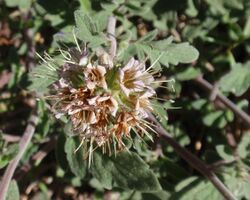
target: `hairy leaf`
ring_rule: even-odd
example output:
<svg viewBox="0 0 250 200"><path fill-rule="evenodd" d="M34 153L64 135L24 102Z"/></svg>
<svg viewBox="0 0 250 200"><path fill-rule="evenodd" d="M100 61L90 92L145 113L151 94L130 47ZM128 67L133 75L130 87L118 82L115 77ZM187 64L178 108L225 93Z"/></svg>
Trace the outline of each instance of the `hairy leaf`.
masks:
<svg viewBox="0 0 250 200"><path fill-rule="evenodd" d="M176 65L179 63L190 63L198 59L199 53L193 46L189 45L189 43L181 43L179 44L171 44L166 47L165 52L161 58L160 61L164 63L168 62L174 65Z"/></svg>
<svg viewBox="0 0 250 200"><path fill-rule="evenodd" d="M223 198L222 196L214 187L208 180L202 180L201 178L195 177L192 177L185 179L177 185L175 189L177 191L171 196L170 200L174 200L176 199L180 200L199 199L210 199L223 200Z"/></svg>
<svg viewBox="0 0 250 200"><path fill-rule="evenodd" d="M5 151L1 152L0 157L0 169L2 169L4 167L15 157L19 150L19 145L17 144L12 144L8 146Z"/></svg>
<svg viewBox="0 0 250 200"><path fill-rule="evenodd" d="M156 30L152 31L148 33L142 37L140 38L138 42L150 42L155 39L156 35L157 37L158 32L159 31Z"/></svg>
<svg viewBox="0 0 250 200"><path fill-rule="evenodd" d="M20 196L18 186L16 181L14 180L13 179L10 183L7 193L6 200L19 200L20 198Z"/></svg>
<svg viewBox="0 0 250 200"><path fill-rule="evenodd" d="M78 177L83 178L85 177L87 169L87 162L88 161L84 160L84 154L83 147L81 147L77 150L78 146L79 148L80 143L79 139L76 137L68 137L66 140L66 142L64 148L71 171Z"/></svg>
<svg viewBox="0 0 250 200"><path fill-rule="evenodd" d="M114 156L108 157L108 156L97 153L94 154L94 161L92 165L92 172L93 176L101 182L105 188L110 189L114 187L121 187L119 188L134 190L148 192L161 190L161 187L154 173L150 170L148 165L135 153L131 152L121 152Z"/></svg>
<svg viewBox="0 0 250 200"><path fill-rule="evenodd" d="M235 65L229 73L222 77L222 78L219 83L220 88L225 92L232 92L237 96L239 96L243 94L250 86L250 62L248 62L244 64L239 63Z"/></svg>

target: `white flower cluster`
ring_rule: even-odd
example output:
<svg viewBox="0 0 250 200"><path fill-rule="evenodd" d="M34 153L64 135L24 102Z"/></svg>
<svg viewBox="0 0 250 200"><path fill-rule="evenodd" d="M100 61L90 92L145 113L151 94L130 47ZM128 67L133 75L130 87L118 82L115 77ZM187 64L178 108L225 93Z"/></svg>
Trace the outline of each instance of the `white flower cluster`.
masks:
<svg viewBox="0 0 250 200"><path fill-rule="evenodd" d="M68 53L58 72L59 80L53 84L54 88L51 91L50 99L52 100L53 107L56 111L56 117L66 116L71 122L75 133L79 134L83 143L90 144L91 148L94 146L98 147L102 147L104 152L112 152L111 147L122 149L124 148L123 137L130 138L131 129L140 134L146 131L148 125L145 120L148 112L152 111L152 107L149 99L156 94L152 86L154 79L151 72L151 67L146 70L145 62L140 62L132 57L127 64L116 63L111 60L108 53L104 51L100 54L95 54L95 56L88 56L86 49L82 52L72 48ZM64 56L66 52L61 52Z"/></svg>

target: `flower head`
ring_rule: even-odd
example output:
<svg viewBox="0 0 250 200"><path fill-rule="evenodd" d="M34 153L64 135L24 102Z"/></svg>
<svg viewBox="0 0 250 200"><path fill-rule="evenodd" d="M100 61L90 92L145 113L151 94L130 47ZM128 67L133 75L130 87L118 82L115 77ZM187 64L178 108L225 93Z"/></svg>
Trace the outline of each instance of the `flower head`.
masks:
<svg viewBox="0 0 250 200"><path fill-rule="evenodd" d="M60 50L64 61L59 64L58 76L58 80L53 83L50 88L50 99L57 118L65 116L72 125L73 131L80 136L85 143L90 143L90 146L102 147L104 152L108 151L111 154L117 148L121 150L125 147L123 138L131 139L131 130L138 134L145 132L148 126L144 119L148 117L147 113L153 111L151 103L151 98L156 94L152 86L154 79L152 73L147 69L144 62L131 58L128 63L124 64L116 61L111 60L109 54L104 51L94 52L89 56L86 47L83 52L80 48L72 48L69 50Z"/></svg>

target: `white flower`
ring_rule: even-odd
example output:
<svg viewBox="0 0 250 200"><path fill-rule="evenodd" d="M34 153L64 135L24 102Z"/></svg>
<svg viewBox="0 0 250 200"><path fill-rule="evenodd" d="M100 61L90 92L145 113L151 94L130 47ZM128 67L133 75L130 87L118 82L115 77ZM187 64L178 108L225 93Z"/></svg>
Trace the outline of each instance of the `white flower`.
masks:
<svg viewBox="0 0 250 200"><path fill-rule="evenodd" d="M119 71L119 79L120 87L124 93L127 97L133 92L141 92L145 90L148 86L154 80L152 76L147 72L145 68L145 64L141 62L141 63L133 58L131 58L127 64L121 69Z"/></svg>
<svg viewBox="0 0 250 200"><path fill-rule="evenodd" d="M105 67L99 65L95 66L90 63L89 63L86 68L84 72L86 83L88 89L92 90L97 86L101 87L105 89L107 89L107 84L105 80L105 77L106 71Z"/></svg>
<svg viewBox="0 0 250 200"><path fill-rule="evenodd" d="M96 109L100 108L100 109L109 111L113 116L115 116L118 109L118 102L110 95L108 96L96 96L90 99L88 99L88 103L93 106L95 106Z"/></svg>
<svg viewBox="0 0 250 200"><path fill-rule="evenodd" d="M149 91L147 91L143 94L137 98L135 106L135 111L137 111L139 115L143 118L147 118L148 116L148 112L153 110L153 109L150 102L149 98L153 96L154 94L155 96L155 92L153 91L147 90Z"/></svg>

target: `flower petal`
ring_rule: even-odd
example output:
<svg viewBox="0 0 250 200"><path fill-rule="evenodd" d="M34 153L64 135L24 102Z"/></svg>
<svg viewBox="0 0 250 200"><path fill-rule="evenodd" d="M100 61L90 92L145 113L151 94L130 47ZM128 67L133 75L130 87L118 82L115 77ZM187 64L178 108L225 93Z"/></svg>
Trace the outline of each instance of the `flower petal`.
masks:
<svg viewBox="0 0 250 200"><path fill-rule="evenodd" d="M129 61L122 69L123 71L131 69L134 65L135 59L132 57Z"/></svg>

